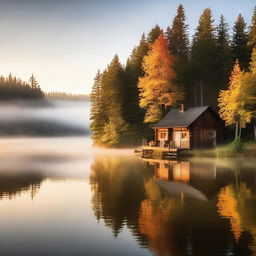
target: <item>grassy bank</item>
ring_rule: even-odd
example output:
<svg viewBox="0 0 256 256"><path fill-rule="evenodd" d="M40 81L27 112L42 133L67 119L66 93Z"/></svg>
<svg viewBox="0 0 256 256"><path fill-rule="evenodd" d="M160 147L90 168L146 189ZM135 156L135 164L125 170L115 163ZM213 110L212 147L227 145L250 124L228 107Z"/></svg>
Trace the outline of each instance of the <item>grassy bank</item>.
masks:
<svg viewBox="0 0 256 256"><path fill-rule="evenodd" d="M236 157L256 157L256 142L243 142L236 140L235 141L227 145L218 147L214 149L193 150L185 151L183 153L184 156L203 157L213 157L217 158Z"/></svg>

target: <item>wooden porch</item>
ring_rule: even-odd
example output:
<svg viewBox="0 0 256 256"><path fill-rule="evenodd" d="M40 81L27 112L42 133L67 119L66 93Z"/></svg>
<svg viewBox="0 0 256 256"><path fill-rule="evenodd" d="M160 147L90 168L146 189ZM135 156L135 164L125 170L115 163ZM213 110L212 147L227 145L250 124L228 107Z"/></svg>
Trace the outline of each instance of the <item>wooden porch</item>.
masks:
<svg viewBox="0 0 256 256"><path fill-rule="evenodd" d="M142 149L142 157L145 158L151 158L164 159L177 158L179 150L178 148L161 147L151 146L143 146Z"/></svg>

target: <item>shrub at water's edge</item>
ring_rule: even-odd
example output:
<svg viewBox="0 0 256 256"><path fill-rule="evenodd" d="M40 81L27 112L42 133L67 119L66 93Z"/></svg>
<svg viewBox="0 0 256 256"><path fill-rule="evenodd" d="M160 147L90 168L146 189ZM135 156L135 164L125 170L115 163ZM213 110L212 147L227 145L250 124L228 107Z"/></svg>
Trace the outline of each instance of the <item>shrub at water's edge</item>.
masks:
<svg viewBox="0 0 256 256"><path fill-rule="evenodd" d="M218 158L239 157L256 157L256 142L243 142L239 139L235 139L233 142L227 145L218 147L214 149L191 150L182 152L181 154L182 156L201 157L214 157Z"/></svg>

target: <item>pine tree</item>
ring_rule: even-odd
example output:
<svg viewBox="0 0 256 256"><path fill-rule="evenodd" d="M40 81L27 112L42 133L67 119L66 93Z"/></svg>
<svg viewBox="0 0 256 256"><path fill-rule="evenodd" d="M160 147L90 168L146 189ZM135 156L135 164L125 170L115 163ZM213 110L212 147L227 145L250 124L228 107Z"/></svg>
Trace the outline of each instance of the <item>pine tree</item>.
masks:
<svg viewBox="0 0 256 256"><path fill-rule="evenodd" d="M231 49L230 44L229 31L228 24L226 23L223 15L221 15L220 19L219 24L217 27L216 43L217 45L218 57L217 55L219 66L219 82L220 84L219 89L224 89L226 84L228 83L229 75L231 71L232 60L231 59Z"/></svg>
<svg viewBox="0 0 256 256"><path fill-rule="evenodd" d="M90 127L93 133L92 138L95 142L99 141L101 137L103 132L104 122L105 118L104 117L104 112L102 106L102 75L99 70L98 71L94 79L94 83L92 87L92 92L90 96L91 107L90 110L90 118L91 122Z"/></svg>
<svg viewBox="0 0 256 256"><path fill-rule="evenodd" d="M147 37L147 41L151 44L154 43L163 32L162 29L158 26L160 25L156 25L149 33Z"/></svg>
<svg viewBox="0 0 256 256"><path fill-rule="evenodd" d="M143 63L143 67L145 74L139 81L138 87L140 88L140 106L146 109L146 115L144 121L146 123L153 123L158 121L163 115L167 106L172 106L177 100L179 96L176 85L173 82L176 77L175 73L172 67L174 63L174 57L169 54L167 41L163 34L161 34L154 44L152 44L150 49L148 55L144 57Z"/></svg>
<svg viewBox="0 0 256 256"><path fill-rule="evenodd" d="M251 21L251 25L249 27L249 33L248 46L252 49L256 47L256 8L255 6L253 13L252 19Z"/></svg>
<svg viewBox="0 0 256 256"><path fill-rule="evenodd" d="M110 64L107 69L103 74L102 79L102 107L104 111L104 122L103 133L99 141L95 143L102 144L108 146L115 146L124 144L127 137L128 124L125 121L123 115L125 107L124 101L125 95L124 70L120 63L117 54Z"/></svg>
<svg viewBox="0 0 256 256"><path fill-rule="evenodd" d="M38 83L35 78L34 75L33 73L29 81L30 82L30 86L34 89L38 87Z"/></svg>
<svg viewBox="0 0 256 256"><path fill-rule="evenodd" d="M176 61L173 67L175 71L176 75L176 79L177 85L185 91L185 95L188 97L189 93L186 92L189 91L190 82L187 77L188 67L189 42L188 30L188 26L186 23L185 11L182 5L179 5L176 16L174 17L173 22L171 28L167 28L167 36L169 48L169 53L175 56Z"/></svg>
<svg viewBox="0 0 256 256"><path fill-rule="evenodd" d="M135 47L130 57L128 58L125 69L126 93L125 106L126 104L124 115L125 120L129 123L129 125L132 130L131 132L137 137L132 139L135 141L141 140L143 129L143 123L145 111L139 107L139 90L137 84L140 77L144 75L144 71L142 67L143 58L148 52L149 48L148 43L143 33L139 46Z"/></svg>
<svg viewBox="0 0 256 256"><path fill-rule="evenodd" d="M231 45L232 49L233 60L234 60L238 59L242 70L247 70L248 68L250 57L250 51L248 45L248 34L246 30L246 24L242 15L240 13L234 25L233 32L233 36Z"/></svg>
<svg viewBox="0 0 256 256"><path fill-rule="evenodd" d="M212 13L210 9L205 9L199 20L199 23L195 34L193 38L191 51L190 68L190 80L191 86L189 96L190 94L190 100L189 105L210 105L216 107L217 103L216 101L218 93L219 88L218 83L218 74L219 66L217 58L217 49L213 23ZM208 94L209 90L212 94Z"/></svg>
<svg viewBox="0 0 256 256"><path fill-rule="evenodd" d="M235 137L240 139L241 135L241 128L245 127L246 123L249 123L251 119L251 114L246 110L245 103L242 96L243 91L242 82L243 77L243 73L240 68L238 59L235 64L232 72L230 78L229 88L226 90L221 90L218 98L220 110L219 112L221 117L225 122L227 126L235 125L236 127Z"/></svg>
<svg viewBox="0 0 256 256"><path fill-rule="evenodd" d="M189 44L188 29L188 25L185 23L186 19L184 9L182 5L179 5L178 10L177 8L177 13L173 20L172 26L167 33L167 37L169 46L170 54L180 57L187 58L189 51Z"/></svg>

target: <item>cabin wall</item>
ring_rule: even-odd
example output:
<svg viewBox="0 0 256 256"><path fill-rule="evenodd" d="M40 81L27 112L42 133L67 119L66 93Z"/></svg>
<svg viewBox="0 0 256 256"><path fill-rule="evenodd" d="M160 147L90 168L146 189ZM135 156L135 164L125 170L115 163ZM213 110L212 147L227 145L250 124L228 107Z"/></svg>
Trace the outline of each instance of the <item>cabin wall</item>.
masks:
<svg viewBox="0 0 256 256"><path fill-rule="evenodd" d="M189 136L190 138L189 129L187 128L181 127L178 127L174 128L159 128L155 129L155 141L157 146L163 147L178 148L182 148L189 149L190 147L190 141ZM185 133L187 136L184 138L182 135Z"/></svg>
<svg viewBox="0 0 256 256"><path fill-rule="evenodd" d="M192 149L203 148L210 148L214 147L222 142L223 140L224 125L222 120L210 109L209 109L199 117L190 127L191 134L190 137L190 144ZM216 131L216 133L215 140L213 137L211 138L212 131Z"/></svg>

